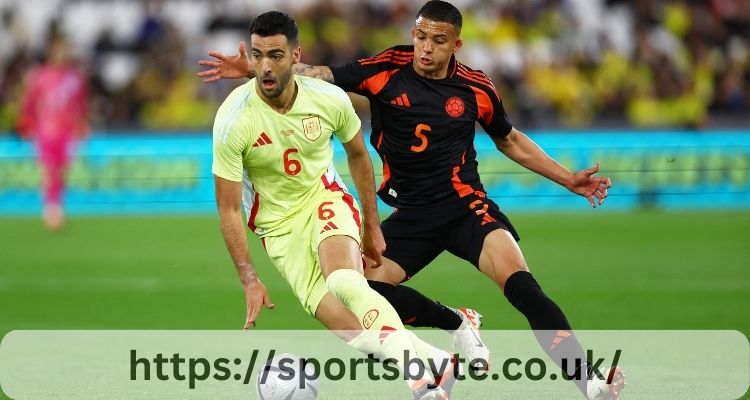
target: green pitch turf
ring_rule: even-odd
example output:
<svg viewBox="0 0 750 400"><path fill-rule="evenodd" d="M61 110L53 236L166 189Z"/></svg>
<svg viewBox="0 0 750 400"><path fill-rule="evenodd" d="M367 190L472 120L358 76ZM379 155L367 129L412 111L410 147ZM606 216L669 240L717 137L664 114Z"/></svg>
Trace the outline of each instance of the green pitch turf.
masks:
<svg viewBox="0 0 750 400"><path fill-rule="evenodd" d="M207 216L182 217L74 217L65 231L56 235L45 231L37 218L0 218L0 336L14 329L241 329L244 322L244 299L232 265L222 241L217 218ZM593 211L573 214L510 215L523 238L520 244L534 275L550 297L560 305L575 329L734 329L750 337L750 245L750 212L662 213L614 213ZM468 264L446 253L409 283L431 297L453 306L470 306L483 312L486 329L527 329L526 320L510 306L495 285ZM284 281L269 263L258 241L251 237L251 249L259 272L270 292L277 309L263 311L258 321L259 329L318 328L318 323L303 312Z"/></svg>

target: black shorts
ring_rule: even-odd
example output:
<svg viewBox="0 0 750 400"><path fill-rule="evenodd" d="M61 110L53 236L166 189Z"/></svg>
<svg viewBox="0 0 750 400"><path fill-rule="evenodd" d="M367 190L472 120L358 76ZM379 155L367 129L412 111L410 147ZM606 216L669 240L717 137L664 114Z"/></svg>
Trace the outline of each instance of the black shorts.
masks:
<svg viewBox="0 0 750 400"><path fill-rule="evenodd" d="M485 237L491 232L497 229L503 229L512 234L516 241L521 240L507 217L502 213L496 203L482 196L471 195L466 198L438 206L410 209L398 209L382 222L381 226L387 246L384 256L399 264L405 271L408 279L414 276L442 252L446 250L478 267L479 260Z"/></svg>

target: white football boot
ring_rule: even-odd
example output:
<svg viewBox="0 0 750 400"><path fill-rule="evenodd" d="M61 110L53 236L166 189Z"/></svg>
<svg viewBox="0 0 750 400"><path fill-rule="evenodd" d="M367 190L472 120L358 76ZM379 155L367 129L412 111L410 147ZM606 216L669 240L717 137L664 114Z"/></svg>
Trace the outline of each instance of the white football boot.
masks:
<svg viewBox="0 0 750 400"><path fill-rule="evenodd" d="M454 350L458 350L461 357L468 361L468 365L477 376L487 372L489 368L489 361L490 351L481 339L479 332L481 325L482 315L475 310L467 308L452 309L464 319L460 326L452 334L451 346Z"/></svg>

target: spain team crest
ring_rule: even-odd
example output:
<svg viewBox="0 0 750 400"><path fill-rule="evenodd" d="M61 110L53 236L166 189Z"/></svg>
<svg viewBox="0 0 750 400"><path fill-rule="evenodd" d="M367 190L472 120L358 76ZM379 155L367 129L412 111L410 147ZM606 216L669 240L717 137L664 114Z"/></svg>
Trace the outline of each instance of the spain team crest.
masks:
<svg viewBox="0 0 750 400"><path fill-rule="evenodd" d="M319 138L322 134L322 130L319 116L310 116L302 119L304 134L308 140L313 141Z"/></svg>

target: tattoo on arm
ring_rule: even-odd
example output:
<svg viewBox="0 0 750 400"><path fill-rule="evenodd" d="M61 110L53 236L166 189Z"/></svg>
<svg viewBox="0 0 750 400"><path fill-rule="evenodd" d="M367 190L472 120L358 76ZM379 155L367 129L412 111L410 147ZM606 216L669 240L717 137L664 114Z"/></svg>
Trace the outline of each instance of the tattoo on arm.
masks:
<svg viewBox="0 0 750 400"><path fill-rule="evenodd" d="M330 83L334 83L334 78L332 72L329 67L325 66L313 66L306 64L299 63L294 65L293 68L294 73L305 76L320 79Z"/></svg>

